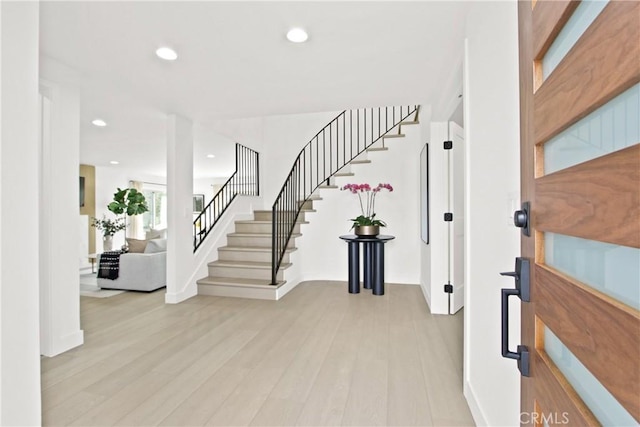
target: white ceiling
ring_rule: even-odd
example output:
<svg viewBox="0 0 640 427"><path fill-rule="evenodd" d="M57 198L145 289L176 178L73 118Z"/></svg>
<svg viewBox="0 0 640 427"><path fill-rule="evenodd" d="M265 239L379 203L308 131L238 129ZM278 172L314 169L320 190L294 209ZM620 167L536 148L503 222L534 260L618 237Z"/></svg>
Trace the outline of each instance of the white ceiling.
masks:
<svg viewBox="0 0 640 427"><path fill-rule="evenodd" d="M168 113L178 113L195 122L195 172L197 176L229 176L225 163L232 152L229 140L211 131L220 120L282 114L341 110L354 107L436 102L461 56L467 3L450 1L322 2L203 2L164 1L160 2L41 2L41 74L46 79L78 85L81 95L81 162L105 167L111 159L120 160L122 168L135 168L151 175L165 176L165 120ZM284 34L294 25L308 29L309 42L295 45L287 41ZM164 44L177 50L179 57L175 62L161 61L153 52ZM94 127L89 123L98 116L109 123L105 128ZM213 160L203 157L210 152L217 155Z"/></svg>

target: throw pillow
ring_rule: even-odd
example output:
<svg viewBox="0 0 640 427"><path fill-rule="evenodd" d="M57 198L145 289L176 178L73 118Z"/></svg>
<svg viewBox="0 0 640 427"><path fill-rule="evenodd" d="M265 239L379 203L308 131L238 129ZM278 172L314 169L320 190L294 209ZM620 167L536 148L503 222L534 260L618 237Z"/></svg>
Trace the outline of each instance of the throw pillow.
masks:
<svg viewBox="0 0 640 427"><path fill-rule="evenodd" d="M145 238L148 240L161 238L159 239L166 239L167 237L167 230L165 229L150 229L146 234Z"/></svg>
<svg viewBox="0 0 640 427"><path fill-rule="evenodd" d="M129 248L129 253L144 253L145 249L147 245L147 240L142 240L130 238L126 238L127 244Z"/></svg>
<svg viewBox="0 0 640 427"><path fill-rule="evenodd" d="M165 239L153 239L148 241L146 247L144 251L144 253L154 253L165 252L167 249L167 240Z"/></svg>

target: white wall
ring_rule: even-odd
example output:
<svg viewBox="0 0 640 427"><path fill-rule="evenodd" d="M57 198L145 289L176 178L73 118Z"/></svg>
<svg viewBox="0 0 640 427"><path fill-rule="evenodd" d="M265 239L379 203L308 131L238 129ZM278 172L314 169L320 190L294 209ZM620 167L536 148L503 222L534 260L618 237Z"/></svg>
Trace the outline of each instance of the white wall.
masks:
<svg viewBox="0 0 640 427"><path fill-rule="evenodd" d="M41 424L40 368L38 262L39 243L38 228L39 219L38 206L38 35L39 6L38 2L0 2L0 170L2 174L0 184L0 426L37 425Z"/></svg>
<svg viewBox="0 0 640 427"><path fill-rule="evenodd" d="M421 144L420 131L417 127L406 127L403 131L407 137L399 140L388 140L386 144L390 150L381 152L371 152L368 156L372 163L352 166L355 177L336 178L337 184L341 186L348 183L368 183L374 186L380 183L390 183L394 188L393 192L382 191L377 197L375 210L378 218L383 220L389 225L381 230L382 234L395 235L395 239L385 244L385 283L420 284L420 238L419 173ZM357 196L346 191L322 189L322 201L313 203L318 212L308 215L311 224L302 227L303 236L298 243L304 280L315 280L322 279L347 281L348 273L347 244L337 236L353 233L349 219L359 215L361 211Z"/></svg>
<svg viewBox="0 0 640 427"><path fill-rule="evenodd" d="M465 64L464 116L468 166L466 181L467 197L465 272L467 283L465 299L465 329L464 390L475 420L480 425L503 426L519 424L520 377L515 361L502 358L500 352L500 288L514 286L513 280L499 277L499 271L511 271L519 251L519 230L508 223L507 203L510 193L519 194L519 132L517 14L515 2L482 2L474 4L468 14L466 31L468 48ZM515 347L519 340L519 303L511 306L511 346Z"/></svg>
<svg viewBox="0 0 640 427"><path fill-rule="evenodd" d="M321 129L329 123L340 112L325 112L321 113L271 116L263 118L263 151L261 155L261 189L265 204L265 209L270 209L286 178L289 173L295 159L301 150L317 133Z"/></svg>
<svg viewBox="0 0 640 427"><path fill-rule="evenodd" d="M80 237L78 205L79 193L78 181L80 113L79 93L77 89L41 81L41 90L43 94L42 111L43 126L41 135L40 194L40 323L41 353L46 356L54 356L83 343L83 333L80 327L78 260L80 256L78 245Z"/></svg>

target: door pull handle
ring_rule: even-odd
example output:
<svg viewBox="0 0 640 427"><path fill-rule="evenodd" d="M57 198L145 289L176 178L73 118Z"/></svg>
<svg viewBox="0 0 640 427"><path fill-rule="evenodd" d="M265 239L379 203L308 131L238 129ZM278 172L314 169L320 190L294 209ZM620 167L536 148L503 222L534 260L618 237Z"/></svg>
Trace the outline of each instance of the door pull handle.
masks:
<svg viewBox="0 0 640 427"><path fill-rule="evenodd" d="M530 260L518 257L516 260L516 267L514 272L510 272L500 273L501 275L514 277L515 281L515 288L505 288L501 289L501 355L506 358L517 360L518 364L518 368L522 376L528 377L530 375L529 368L529 352L527 347L523 345L518 345L515 352L509 351L509 296L517 296L523 301L530 302Z"/></svg>

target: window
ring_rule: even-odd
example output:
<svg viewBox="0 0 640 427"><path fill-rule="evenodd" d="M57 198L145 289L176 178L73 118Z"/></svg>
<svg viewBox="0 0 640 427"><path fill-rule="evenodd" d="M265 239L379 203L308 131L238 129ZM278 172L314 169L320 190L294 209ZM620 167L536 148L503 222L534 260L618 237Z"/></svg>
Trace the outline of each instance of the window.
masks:
<svg viewBox="0 0 640 427"><path fill-rule="evenodd" d="M142 190L147 202L149 210L143 214L143 227L145 232L151 229L162 229L167 228L167 198L165 186L148 184L145 183Z"/></svg>

